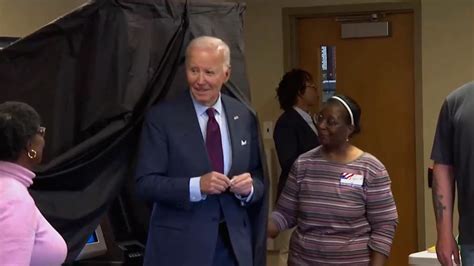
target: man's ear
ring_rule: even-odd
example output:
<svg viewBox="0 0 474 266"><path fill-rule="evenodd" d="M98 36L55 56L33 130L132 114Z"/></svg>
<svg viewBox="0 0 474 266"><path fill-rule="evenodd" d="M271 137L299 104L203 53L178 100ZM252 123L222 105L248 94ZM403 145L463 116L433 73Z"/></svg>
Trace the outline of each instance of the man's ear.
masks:
<svg viewBox="0 0 474 266"><path fill-rule="evenodd" d="M225 82L227 82L229 80L231 72L231 70L230 65L225 71Z"/></svg>

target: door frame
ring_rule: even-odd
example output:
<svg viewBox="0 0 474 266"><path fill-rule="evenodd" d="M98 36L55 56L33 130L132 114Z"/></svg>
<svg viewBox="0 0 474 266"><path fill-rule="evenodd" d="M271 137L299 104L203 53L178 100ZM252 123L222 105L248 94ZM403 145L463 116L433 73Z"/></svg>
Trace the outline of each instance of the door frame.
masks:
<svg viewBox="0 0 474 266"><path fill-rule="evenodd" d="M407 12L412 12L414 16L414 88L415 131L415 153L416 199L417 227L418 251L426 248L425 202L424 163L423 137L422 86L421 33L421 0L410 0L407 2L397 2L337 5L282 8L283 36L283 50L284 68L285 72L293 68L298 66L298 57L296 31L297 18L310 18L340 15L341 16L353 15L372 12L396 13Z"/></svg>

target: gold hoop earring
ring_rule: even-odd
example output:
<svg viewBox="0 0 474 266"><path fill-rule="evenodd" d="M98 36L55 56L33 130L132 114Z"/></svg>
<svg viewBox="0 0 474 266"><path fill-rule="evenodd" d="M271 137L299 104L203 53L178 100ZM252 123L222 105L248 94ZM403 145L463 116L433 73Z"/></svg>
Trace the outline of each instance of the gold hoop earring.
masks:
<svg viewBox="0 0 474 266"><path fill-rule="evenodd" d="M28 151L27 154L30 159L35 159L37 156L37 152L34 150L32 149Z"/></svg>

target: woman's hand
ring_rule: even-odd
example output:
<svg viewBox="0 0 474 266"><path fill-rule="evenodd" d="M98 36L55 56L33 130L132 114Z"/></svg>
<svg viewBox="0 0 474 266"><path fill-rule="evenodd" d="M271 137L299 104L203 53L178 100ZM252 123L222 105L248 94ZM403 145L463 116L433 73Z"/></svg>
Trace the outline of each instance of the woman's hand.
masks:
<svg viewBox="0 0 474 266"><path fill-rule="evenodd" d="M272 238L274 238L278 236L279 232L279 230L276 224L271 217L270 217L268 221L267 228L267 237Z"/></svg>
<svg viewBox="0 0 474 266"><path fill-rule="evenodd" d="M385 263L387 257L381 253L377 252L378 251L371 250L370 266L383 266Z"/></svg>

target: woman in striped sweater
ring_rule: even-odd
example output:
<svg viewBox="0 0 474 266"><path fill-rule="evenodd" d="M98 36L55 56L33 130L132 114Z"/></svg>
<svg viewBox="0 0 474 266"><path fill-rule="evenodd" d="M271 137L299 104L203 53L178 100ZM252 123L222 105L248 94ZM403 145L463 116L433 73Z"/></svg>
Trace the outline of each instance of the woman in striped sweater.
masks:
<svg viewBox="0 0 474 266"><path fill-rule="evenodd" d="M383 164L372 155L359 149L350 143L350 137L360 131L360 108L356 102L348 97L340 95L329 98L316 118L316 124L319 135L320 146L301 155L293 165L285 187L269 220L268 233L269 237L276 237L279 232L293 227L297 227L291 238L288 265L321 265L336 264L359 265L383 265L389 254L398 220L397 212L390 186L391 181Z"/></svg>

